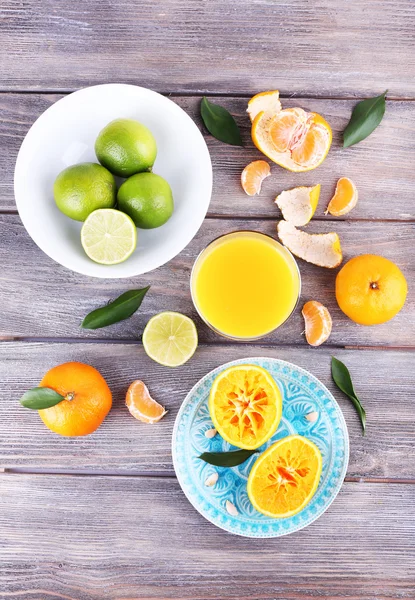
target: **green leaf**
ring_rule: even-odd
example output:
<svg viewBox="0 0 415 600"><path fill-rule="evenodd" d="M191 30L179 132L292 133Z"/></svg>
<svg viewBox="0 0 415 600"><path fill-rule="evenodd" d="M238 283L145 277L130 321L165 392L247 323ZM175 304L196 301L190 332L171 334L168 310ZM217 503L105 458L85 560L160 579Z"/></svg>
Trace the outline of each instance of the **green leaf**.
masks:
<svg viewBox="0 0 415 600"><path fill-rule="evenodd" d="M209 132L216 138L221 141L231 145L239 146L243 146L241 135L238 126L230 113L226 109L219 105L209 102L205 96L201 102L201 115L204 123Z"/></svg>
<svg viewBox="0 0 415 600"><path fill-rule="evenodd" d="M249 457L258 452L258 450L246 450L242 449L242 450L227 452L205 452L200 455L199 458L210 464L217 466L224 467L233 467L241 464L246 461Z"/></svg>
<svg viewBox="0 0 415 600"><path fill-rule="evenodd" d="M354 389L350 373L346 365L334 357L332 357L331 368L332 376L333 380L337 386L343 393L349 397L356 409L360 418L363 430L363 435L365 434L366 422L366 413Z"/></svg>
<svg viewBox="0 0 415 600"><path fill-rule="evenodd" d="M385 98L387 90L379 96L362 101L357 104L353 110L351 118L346 128L343 133L343 147L349 147L367 138L382 121L385 111L386 105Z"/></svg>
<svg viewBox="0 0 415 600"><path fill-rule="evenodd" d="M40 410L52 407L56 405L66 398L58 393L54 390L46 387L36 387L27 391L20 399L20 403L26 408L37 410Z"/></svg>
<svg viewBox="0 0 415 600"><path fill-rule="evenodd" d="M105 327L126 319L130 317L137 311L141 304L145 295L150 288L150 285L142 289L131 290L122 294L115 300L106 305L91 312L84 318L81 327L87 329L95 329Z"/></svg>

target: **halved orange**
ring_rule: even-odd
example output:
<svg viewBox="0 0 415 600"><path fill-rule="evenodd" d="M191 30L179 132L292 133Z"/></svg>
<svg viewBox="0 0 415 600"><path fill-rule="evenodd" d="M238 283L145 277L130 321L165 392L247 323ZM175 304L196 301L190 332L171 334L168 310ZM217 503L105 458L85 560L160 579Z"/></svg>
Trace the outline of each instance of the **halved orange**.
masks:
<svg viewBox="0 0 415 600"><path fill-rule="evenodd" d="M270 111L263 111L257 114L252 125L252 139L257 148L270 159L281 166L293 172L302 172L311 170L319 166L327 156L332 140L332 133L330 125L319 114L307 112L300 108L291 108L274 113Z"/></svg>
<svg viewBox="0 0 415 600"><path fill-rule="evenodd" d="M168 412L159 403L152 398L147 387L142 380L136 380L128 388L126 396L126 404L132 416L141 421L146 423L153 424L159 421Z"/></svg>
<svg viewBox="0 0 415 600"><path fill-rule="evenodd" d="M355 185L352 180L346 177L343 177L338 180L334 195L330 201L325 213L325 214L329 213L334 216L341 216L346 214L352 210L356 206L358 199L358 193Z"/></svg>
<svg viewBox="0 0 415 600"><path fill-rule="evenodd" d="M268 516L278 518L285 518L296 514L304 508L316 492L322 471L322 456L318 447L310 440L299 435L293 435L281 439L261 454L254 464L249 475L247 487L248 496L255 509Z"/></svg>
<svg viewBox="0 0 415 600"><path fill-rule="evenodd" d="M313 346L318 346L325 342L330 336L332 328L332 321L331 316L328 310L324 305L317 301L308 301L303 307L302 312L305 322L305 333L307 342Z"/></svg>
<svg viewBox="0 0 415 600"><path fill-rule="evenodd" d="M241 184L246 194L250 196L253 196L260 193L262 183L264 179L270 175L270 166L265 160L258 160L252 162L245 167L241 175Z"/></svg>
<svg viewBox="0 0 415 600"><path fill-rule="evenodd" d="M246 449L253 449L257 448L267 441L275 432L281 419L282 409L282 396L277 384L269 372L259 366L246 364L233 366L221 372L214 381L211 390L209 400L209 411L215 427L224 440L235 446Z"/></svg>

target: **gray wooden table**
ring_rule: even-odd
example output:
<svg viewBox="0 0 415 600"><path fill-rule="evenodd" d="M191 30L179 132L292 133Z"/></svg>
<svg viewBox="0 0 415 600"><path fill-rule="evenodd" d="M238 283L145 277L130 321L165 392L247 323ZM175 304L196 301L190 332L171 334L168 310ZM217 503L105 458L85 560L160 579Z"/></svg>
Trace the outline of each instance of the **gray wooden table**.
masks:
<svg viewBox="0 0 415 600"><path fill-rule="evenodd" d="M212 599L415 598L415 353L414 239L415 203L415 6L413 0L209 0L74 0L70 2L3 0L0 10L0 262L0 598L87 600L166 598ZM246 148L230 148L206 135L214 170L214 190L209 213L194 241L170 263L145 276L126 281L100 280L79 276L52 262L32 243L17 214L12 185L14 164L21 141L34 120L62 95L91 84L122 81L142 85L171 96L201 126L198 105L204 94L226 106L240 123ZM227 360L261 354L282 358L310 370L334 392L345 414L351 441L350 465L344 486L335 502L318 521L296 534L273 540L251 540L229 535L208 523L188 504L173 473L170 444L173 422L185 394L201 376ZM199 250L218 234L243 227L275 234L278 212L272 203L273 196L287 186L322 183L320 207L310 231L339 231L346 258L365 252L379 253L397 262L408 278L410 293L403 311L389 324L364 328L347 321L336 306L333 291L335 273L300 262L304 299L317 298L331 310L335 325L329 343L316 350L305 345L300 311L277 333L258 344L234 345L217 338L196 317L188 290L190 268ZM247 198L238 185L241 168L260 155L251 144L245 111L247 99L257 91L280 88L285 106L300 106L323 114L334 127L334 143L326 162L316 171L295 176L275 166L260 198ZM86 361L101 370L114 392L114 409L96 434L80 439L61 438L47 431L37 417L20 407L17 399L53 365L70 360ZM188 366L170 371L148 360L138 339L149 316L163 309L179 310L197 319L201 345ZM153 287L139 314L121 324L94 332L81 331L79 324L86 312L128 289L150 283ZM386 119L369 139L350 149L342 150L340 134L357 99L381 93L389 88ZM156 427L142 425L132 419L123 405L127 384L141 376L170 412ZM349 365L368 414L368 434L363 438L353 407L331 384L329 366L332 353ZM345 219L330 219L322 214L339 176L350 176L359 188L359 206Z"/></svg>

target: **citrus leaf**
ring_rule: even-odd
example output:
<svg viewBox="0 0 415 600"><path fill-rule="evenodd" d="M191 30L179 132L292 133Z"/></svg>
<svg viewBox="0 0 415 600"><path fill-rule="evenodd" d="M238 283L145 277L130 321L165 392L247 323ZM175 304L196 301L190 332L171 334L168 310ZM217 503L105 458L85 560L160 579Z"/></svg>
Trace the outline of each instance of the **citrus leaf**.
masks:
<svg viewBox="0 0 415 600"><path fill-rule="evenodd" d="M64 400L64 396L60 395L53 389L45 387L36 387L26 391L20 399L20 403L26 408L36 410L40 410L52 407Z"/></svg>
<svg viewBox="0 0 415 600"><path fill-rule="evenodd" d="M139 308L143 300L145 295L150 288L150 285L142 289L131 290L122 294L116 299L108 304L89 313L84 319L81 325L83 329L95 329L105 327L126 319L132 316Z"/></svg>
<svg viewBox="0 0 415 600"><path fill-rule="evenodd" d="M354 107L351 118L346 128L343 133L343 147L349 147L367 138L382 121L385 111L386 105L385 98L387 90L379 96L361 101Z"/></svg>
<svg viewBox="0 0 415 600"><path fill-rule="evenodd" d="M331 368L332 377L334 382L341 391L350 399L359 415L363 430L363 435L365 434L366 422L366 413L360 401L355 392L349 370L342 362L334 357L332 357Z"/></svg>
<svg viewBox="0 0 415 600"><path fill-rule="evenodd" d="M205 452L200 455L199 458L210 464L217 466L224 467L233 467L241 464L246 461L249 457L258 452L258 450L248 450L242 449L242 450L227 452Z"/></svg>
<svg viewBox="0 0 415 600"><path fill-rule="evenodd" d="M238 126L230 113L226 109L219 105L209 102L206 97L203 97L200 108L203 121L209 132L216 138L221 141L231 145L241 146L243 145L241 135Z"/></svg>

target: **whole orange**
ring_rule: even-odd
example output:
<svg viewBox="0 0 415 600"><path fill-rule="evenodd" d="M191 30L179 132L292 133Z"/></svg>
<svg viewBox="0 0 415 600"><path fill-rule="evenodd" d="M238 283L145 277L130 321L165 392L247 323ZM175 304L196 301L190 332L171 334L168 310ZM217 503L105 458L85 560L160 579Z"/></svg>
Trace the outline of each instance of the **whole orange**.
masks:
<svg viewBox="0 0 415 600"><path fill-rule="evenodd" d="M55 367L48 371L40 383L40 387L49 387L65 397L63 401L52 407L38 411L43 422L49 429L63 436L82 436L94 432L102 423L112 406L112 394L105 380L97 370L89 365L77 362L68 362Z"/></svg>
<svg viewBox="0 0 415 600"><path fill-rule="evenodd" d="M364 254L353 258L346 263L339 272L336 279L336 297L339 307L347 316L358 324L367 325L381 324L393 318L401 309L405 303L407 292L407 283L402 271L391 261L379 255Z"/></svg>

